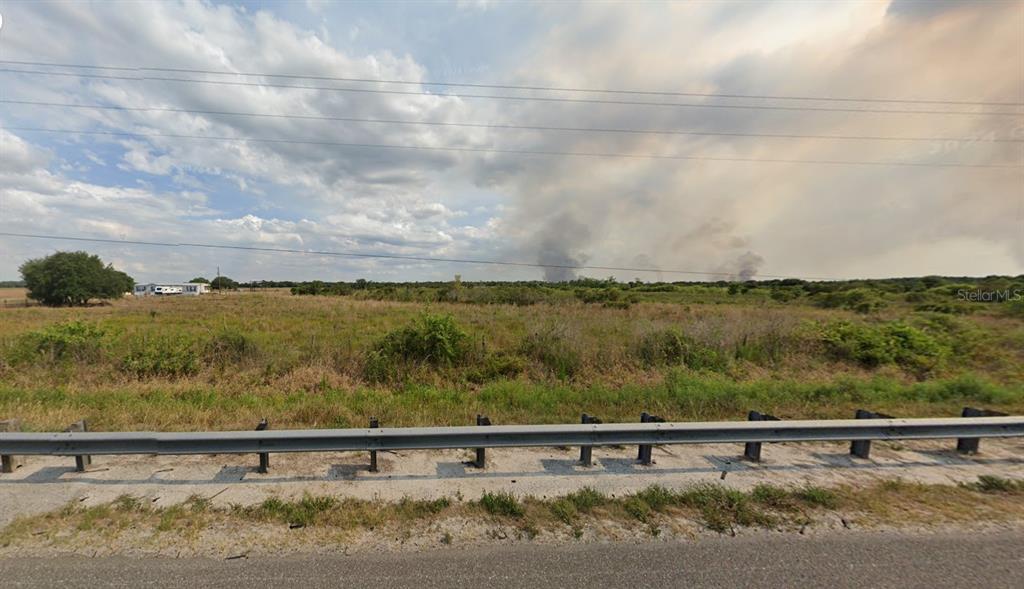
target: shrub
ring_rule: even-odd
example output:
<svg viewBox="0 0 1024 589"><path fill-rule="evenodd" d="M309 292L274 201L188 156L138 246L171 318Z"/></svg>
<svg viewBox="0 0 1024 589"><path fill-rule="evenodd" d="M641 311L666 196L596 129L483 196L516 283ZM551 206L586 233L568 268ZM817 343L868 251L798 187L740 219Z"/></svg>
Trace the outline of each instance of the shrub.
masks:
<svg viewBox="0 0 1024 589"><path fill-rule="evenodd" d="M665 365L676 365L681 364L694 370L701 370L722 371L728 368L729 360L727 356L719 350L705 344L700 343L675 329L665 329L648 333L641 337L637 345L637 354L641 361L650 366Z"/></svg>
<svg viewBox="0 0 1024 589"><path fill-rule="evenodd" d="M821 334L822 340L830 352L837 358L855 361L867 367L875 367L885 364L895 364L921 372L927 372L937 368L950 352L949 347L941 343L928 333L899 321L895 321L876 325L857 324L849 322L835 322L824 327Z"/></svg>
<svg viewBox="0 0 1024 589"><path fill-rule="evenodd" d="M677 329L663 329L643 334L637 345L636 351L637 355L643 363L652 366L682 363L686 353L687 343L685 336Z"/></svg>
<svg viewBox="0 0 1024 589"><path fill-rule="evenodd" d="M52 362L65 360L86 361L94 361L100 358L105 331L97 325L81 321L69 321L51 325L37 331L27 333L20 337L15 347L13 361L30 361L42 358Z"/></svg>
<svg viewBox="0 0 1024 589"><path fill-rule="evenodd" d="M579 354L564 335L564 330L555 326L550 326L528 334L520 344L520 353L539 362L557 377L562 379L574 377L581 367L581 360Z"/></svg>
<svg viewBox="0 0 1024 589"><path fill-rule="evenodd" d="M816 298L817 305L826 308L841 308L853 310L859 313L869 313L877 311L885 307L887 303L881 297L881 293L875 290L866 288L857 288L848 290L820 293Z"/></svg>
<svg viewBox="0 0 1024 589"><path fill-rule="evenodd" d="M451 315L439 315L424 313L406 326L388 333L366 354L364 365L364 373L367 379L376 382L381 382L394 378L403 363L414 362L421 362L435 366L451 366L464 358L467 352L467 335L457 324Z"/></svg>
<svg viewBox="0 0 1024 589"><path fill-rule="evenodd" d="M592 304L600 304L607 308L627 309L639 299L634 295L624 296L620 289L612 287L607 287L603 288L577 288L574 293L577 299L585 303Z"/></svg>
<svg viewBox="0 0 1024 589"><path fill-rule="evenodd" d="M501 352L486 355L482 360L481 365L476 367L469 371L466 378L470 382L480 384L502 378L513 378L521 373L525 367L524 359L520 356Z"/></svg>
<svg viewBox="0 0 1024 589"><path fill-rule="evenodd" d="M168 377L186 376L197 372L199 367L199 356L194 341L184 336L162 336L154 338L144 337L132 343L131 348L121 364L121 369L140 378L159 376Z"/></svg>
<svg viewBox="0 0 1024 589"><path fill-rule="evenodd" d="M772 330L757 335L745 334L735 345L734 355L736 359L763 365L776 364L781 361L788 344L793 340L778 331Z"/></svg>
<svg viewBox="0 0 1024 589"><path fill-rule="evenodd" d="M259 348L249 336L237 330L225 328L213 336L206 344L204 348L204 357L209 362L219 364L241 363L246 360L257 358L259 354Z"/></svg>
<svg viewBox="0 0 1024 589"><path fill-rule="evenodd" d="M389 333L375 346L374 351L389 357L407 360L421 361L436 365L451 365L464 357L466 350L466 333L460 329L452 316L446 314L440 315L424 313L407 326Z"/></svg>

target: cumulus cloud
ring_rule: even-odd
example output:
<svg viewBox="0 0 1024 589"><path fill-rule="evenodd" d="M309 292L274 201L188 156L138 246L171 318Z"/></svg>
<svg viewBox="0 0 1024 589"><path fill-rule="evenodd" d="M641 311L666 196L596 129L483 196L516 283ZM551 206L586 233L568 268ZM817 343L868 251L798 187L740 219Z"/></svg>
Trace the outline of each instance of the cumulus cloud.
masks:
<svg viewBox="0 0 1024 589"><path fill-rule="evenodd" d="M147 81L2 74L5 99L119 106L102 110L4 105L2 125L141 134L135 137L0 131L0 229L134 239L265 245L302 249L528 261L559 266L542 272L549 281L575 278L588 265L661 267L667 280L671 269L729 273L745 279L760 273L816 276L1019 273L1024 261L1020 170L540 156L364 147L368 144L733 158L1020 164L1020 145L991 139L1023 139L1019 117L685 108L576 103L482 100L426 85L395 85L151 71ZM510 58L485 69L493 81L555 86L657 89L701 93L916 98L1021 102L1021 53L1018 3L902 2L699 4L486 5L486 10L452 10L475 23L523 26ZM312 2L288 7L304 18L228 5L188 1L161 3L30 3L5 8L4 58L59 62L422 81L436 78L425 63L451 63L428 44L375 45L347 33L353 27L366 28L364 15L343 18L348 7ZM177 250L155 258L150 250L97 246L149 278L220 262L246 277L346 277L439 278L458 271L471 278L534 278L541 271L327 257ZM321 117L756 133L957 137L967 141L920 142L520 131L449 126L330 121ZM62 245L2 239L8 253L0 263L0 277L12 277L21 259ZM847 106L828 102L650 96L631 99L724 104ZM420 96L285 88L266 84L348 87L425 92ZM976 108L859 102L851 106L935 110ZM156 77L245 82L248 86L160 81ZM437 14L430 25L441 31L460 19ZM556 94L564 97L615 98L604 94ZM181 135L240 139L236 141L189 139ZM332 36L320 25L335 21L339 27ZM375 22L373 40L390 23Z"/></svg>

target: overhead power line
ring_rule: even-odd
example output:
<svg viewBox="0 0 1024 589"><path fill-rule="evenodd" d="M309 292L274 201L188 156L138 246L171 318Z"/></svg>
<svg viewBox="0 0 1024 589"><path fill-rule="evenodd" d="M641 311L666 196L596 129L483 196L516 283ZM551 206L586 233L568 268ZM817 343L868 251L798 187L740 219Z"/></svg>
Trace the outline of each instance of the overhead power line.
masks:
<svg viewBox="0 0 1024 589"><path fill-rule="evenodd" d="M263 138L161 133L143 133L91 130L62 129L10 126L0 128L11 131L124 137L185 139L267 143L272 144L296 144L355 148L436 151L471 153L487 153L532 156L565 156L572 157L707 161L762 163L879 166L952 168L1020 169L1024 166L1017 164L988 164L924 162L878 161L814 159L764 158L662 154L640 154L605 152L588 152L441 146L405 145Z"/></svg>
<svg viewBox="0 0 1024 589"><path fill-rule="evenodd" d="M0 64L118 71L183 73L310 80L421 86L462 87L513 90L609 94L744 99L838 102L894 103L943 105L1004 106L1024 106L1024 102L978 101L939 99L903 99L868 97L846 97L824 96L693 92L653 90L588 88L557 86L500 84L428 81L330 76L307 74L252 72L187 68L107 66L15 60L0 60Z"/></svg>
<svg viewBox="0 0 1024 589"><path fill-rule="evenodd" d="M874 141L990 143L1024 143L1024 139L991 137L987 134L976 137L848 135L711 131L640 129L593 127L578 127L485 123L469 123L442 121L418 121L321 115L212 110L165 107L134 107L114 105L63 103L30 100L0 99L0 103L8 104L77 109L134 112L158 112L226 116L365 123L488 129L622 134L735 137Z"/></svg>
<svg viewBox="0 0 1024 589"><path fill-rule="evenodd" d="M377 94L523 101L664 107L701 108L741 110L812 112L878 113L928 115L1005 116L1024 116L1024 113L1001 111L978 111L864 108L809 106L753 105L666 102L581 98L500 95L492 94L441 94L423 91L391 90L386 89L282 84L267 82L251 82L140 75L128 76L4 68L0 68L0 72L7 73L132 81L152 81L254 87Z"/></svg>
<svg viewBox="0 0 1024 589"><path fill-rule="evenodd" d="M129 245L214 249L342 257L401 260L410 261L507 266L575 270L591 270L637 272L733 277L737 274L729 272L627 267L588 265L548 264L525 262L454 258L374 253L314 250L221 244L178 242L163 242L113 239L7 232L0 232L0 236L22 238ZM799 277L757 273L759 278L782 279ZM806 280L834 280L834 278L818 277L802 277Z"/></svg>

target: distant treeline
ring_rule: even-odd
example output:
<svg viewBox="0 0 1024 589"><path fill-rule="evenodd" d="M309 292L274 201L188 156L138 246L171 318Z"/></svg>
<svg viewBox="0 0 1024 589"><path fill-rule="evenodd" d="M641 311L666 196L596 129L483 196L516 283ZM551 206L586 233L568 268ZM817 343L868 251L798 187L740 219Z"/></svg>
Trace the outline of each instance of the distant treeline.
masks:
<svg viewBox="0 0 1024 589"><path fill-rule="evenodd" d="M625 308L636 302L711 302L748 301L803 302L826 308L844 308L867 314L895 303L911 304L916 310L958 314L973 312L978 302L1020 302L1024 297L1024 275L1020 276L956 277L932 276L919 277L833 281L809 281L794 279L753 280L741 282L720 281L698 282L620 282L612 278L602 280L587 278L558 283L538 281L475 281L379 282L362 279L351 282L314 281L297 283L258 283L257 286L289 287L295 295L333 295L367 299L412 302L449 302L527 305L543 302L577 301L601 304L606 307Z"/></svg>
<svg viewBox="0 0 1024 589"><path fill-rule="evenodd" d="M0 281L0 288L21 288L25 287L24 281L17 280L13 281Z"/></svg>

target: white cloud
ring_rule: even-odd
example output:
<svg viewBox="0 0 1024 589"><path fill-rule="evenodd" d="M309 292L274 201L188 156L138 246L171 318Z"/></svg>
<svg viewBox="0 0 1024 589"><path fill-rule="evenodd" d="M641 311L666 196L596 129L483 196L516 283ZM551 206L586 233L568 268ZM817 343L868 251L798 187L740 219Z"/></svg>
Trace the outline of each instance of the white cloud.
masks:
<svg viewBox="0 0 1024 589"><path fill-rule="evenodd" d="M209 242L431 256L543 260L686 269L738 271L761 258L763 272L819 276L1017 272L1024 263L1020 174L1013 170L908 168L520 156L331 146L340 143L699 155L746 158L993 162L1019 163L1009 145L983 140L1012 134L1011 118L724 110L482 100L448 95L415 96L282 88L1 74L7 99L166 109L161 111L60 109L5 105L2 124L152 134L312 141L321 145L160 137L72 136L0 131L0 228L124 239ZM692 3L655 5L553 4L530 8L545 13L514 48L524 59L509 69L487 69L493 80L529 84L761 94L1019 100L1020 61L1019 7L1008 3L950 4L942 9L868 3ZM192 1L179 3L21 3L5 8L4 58L65 62L414 80L431 78L424 64L439 57L383 47L358 53L269 12ZM289 256L177 249L156 257L147 249L97 246L149 278L219 261L256 277L389 276L401 279L448 276L452 266ZM231 115L227 112L459 122L817 134L982 137L981 141L952 144L527 132ZM161 76L419 91L426 87L168 73ZM55 245L6 240L0 278L13 274L21 260ZM461 270L468 277L535 277L538 272L481 267ZM513 6L469 3L473 18L500 20ZM348 44L370 28L354 18ZM320 22L320 3L310 2L311 21ZM780 104L747 98L730 103ZM88 171L75 164L83 159L96 165ZM442 30L447 15L438 12L436 26Z"/></svg>

